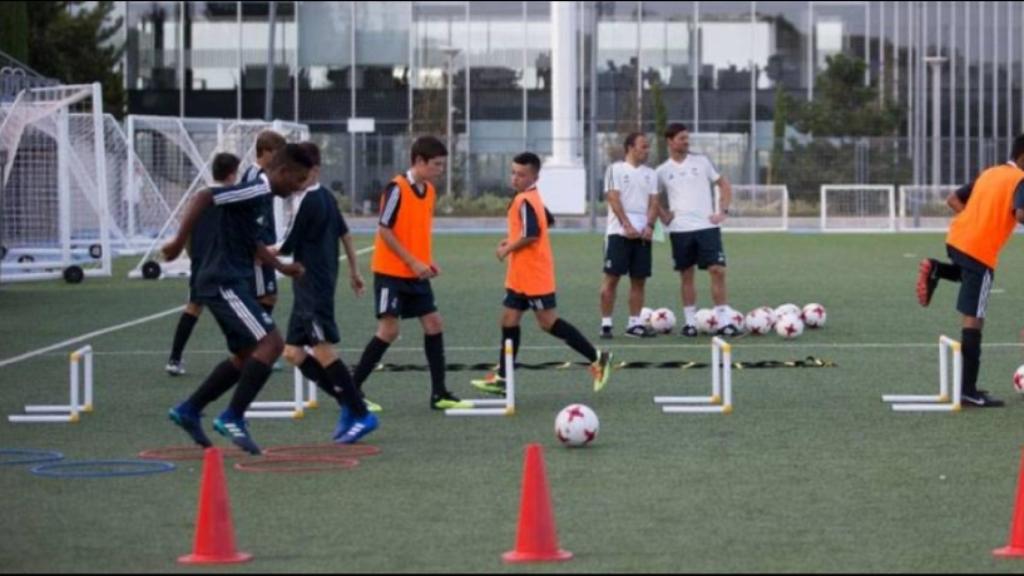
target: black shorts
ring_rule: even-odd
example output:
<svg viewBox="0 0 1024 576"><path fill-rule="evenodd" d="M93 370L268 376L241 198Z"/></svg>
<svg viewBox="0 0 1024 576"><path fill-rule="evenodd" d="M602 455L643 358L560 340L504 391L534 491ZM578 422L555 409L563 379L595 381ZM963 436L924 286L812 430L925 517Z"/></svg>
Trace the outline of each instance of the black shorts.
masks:
<svg viewBox="0 0 1024 576"><path fill-rule="evenodd" d="M556 296L554 293L538 296L530 296L507 289L505 298L503 302L504 307L515 310L523 311L530 310L548 310L557 308Z"/></svg>
<svg viewBox="0 0 1024 576"><path fill-rule="evenodd" d="M628 274L632 278L649 278L652 274L652 242L640 239L630 239L620 235L612 235L605 237L604 274L621 277Z"/></svg>
<svg viewBox="0 0 1024 576"><path fill-rule="evenodd" d="M434 297L429 280L406 279L379 274L375 274L374 282L376 318L390 316L405 319L422 317L437 311Z"/></svg>
<svg viewBox="0 0 1024 576"><path fill-rule="evenodd" d="M293 346L307 346L314 347L322 343L337 344L340 340L340 334L333 313L329 313L325 310L319 311L304 310L297 307L292 310L289 321L286 344Z"/></svg>
<svg viewBox="0 0 1024 576"><path fill-rule="evenodd" d="M227 345L233 355L254 348L258 342L276 329L273 319L263 309L250 288L222 286L217 296L199 298L198 303L208 308L214 316L226 339Z"/></svg>
<svg viewBox="0 0 1024 576"><path fill-rule="evenodd" d="M672 232L670 236L675 270L682 271L697 265L701 270L705 270L712 266L726 266L726 259L721 234L721 229L716 227L690 232Z"/></svg>
<svg viewBox="0 0 1024 576"><path fill-rule="evenodd" d="M960 281L961 285L957 301L957 310L963 315L980 319L985 318L989 296L991 291L994 278L994 271L982 263L951 246L947 245L947 252L951 260L960 270L961 276Z"/></svg>
<svg viewBox="0 0 1024 576"><path fill-rule="evenodd" d="M276 272L273 266L256 264L254 269L255 273L255 290L258 298L262 298L266 296L274 296L278 294L278 288L276 276Z"/></svg>

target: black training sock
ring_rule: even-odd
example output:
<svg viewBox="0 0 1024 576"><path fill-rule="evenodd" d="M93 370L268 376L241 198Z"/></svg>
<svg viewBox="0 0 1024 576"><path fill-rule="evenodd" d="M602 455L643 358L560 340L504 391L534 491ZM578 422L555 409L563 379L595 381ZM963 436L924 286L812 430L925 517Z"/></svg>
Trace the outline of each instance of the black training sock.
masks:
<svg viewBox="0 0 1024 576"><path fill-rule="evenodd" d="M506 376L505 355L505 341L511 340L513 349L513 364L517 360L521 331L519 326L513 327L502 327L502 340L500 348L498 375L503 378Z"/></svg>
<svg viewBox="0 0 1024 576"><path fill-rule="evenodd" d="M340 394L336 392L329 376L325 370L317 360L312 355L308 355L298 367L300 371L306 379L315 383L320 389L333 398L341 405L342 403L342 398Z"/></svg>
<svg viewBox="0 0 1024 576"><path fill-rule="evenodd" d="M272 367L251 356L243 366L239 382L228 408L227 412L232 419L242 419L248 408L272 374Z"/></svg>
<svg viewBox="0 0 1024 576"><path fill-rule="evenodd" d="M357 388L361 388L363 384L375 368L389 347L389 343L374 336L365 348L363 353L353 375L353 379Z"/></svg>
<svg viewBox="0 0 1024 576"><path fill-rule="evenodd" d="M439 333L434 335L424 335L424 347L430 371L431 379L432 394L435 396L447 394L447 389L445 384L446 366L443 338L443 333Z"/></svg>
<svg viewBox="0 0 1024 576"><path fill-rule="evenodd" d="M240 379L241 371L229 360L225 360L216 366L206 379L185 403L198 415L206 406L215 401L232 387Z"/></svg>
<svg viewBox="0 0 1024 576"><path fill-rule="evenodd" d="M937 277L944 280L955 282L960 282L961 278L961 268L955 264L937 261L933 259L932 261L935 267Z"/></svg>
<svg viewBox="0 0 1024 576"><path fill-rule="evenodd" d="M982 340L982 333L980 329L972 328L963 328L961 337L963 362L962 371L962 393L973 396L977 394L977 382L980 369L981 346Z"/></svg>
<svg viewBox="0 0 1024 576"><path fill-rule="evenodd" d="M180 362L185 347L189 339L198 320L198 316L194 316L186 312L181 315L177 325L170 355L170 360L174 362Z"/></svg>
<svg viewBox="0 0 1024 576"><path fill-rule="evenodd" d="M323 369L324 370L337 396L343 400L344 405L351 409L356 418L360 418L364 417L368 411L365 404L360 398L347 367L340 359Z"/></svg>
<svg viewBox="0 0 1024 576"><path fill-rule="evenodd" d="M596 362L599 357L598 352L586 338L571 324L559 318L551 328L550 333L554 336L563 340L572 348L588 359L591 362Z"/></svg>

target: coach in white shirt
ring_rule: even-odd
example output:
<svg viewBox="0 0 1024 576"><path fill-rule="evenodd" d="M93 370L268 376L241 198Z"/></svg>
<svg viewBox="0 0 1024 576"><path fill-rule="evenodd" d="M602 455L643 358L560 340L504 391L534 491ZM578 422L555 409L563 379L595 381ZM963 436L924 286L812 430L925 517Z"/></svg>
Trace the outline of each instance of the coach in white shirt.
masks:
<svg viewBox="0 0 1024 576"><path fill-rule="evenodd" d="M728 312L726 281L726 261L719 224L727 218L732 197L731 185L725 177L721 176L707 156L689 153L689 134L686 126L678 123L668 125L665 135L671 157L657 169L659 188L667 197L668 210L661 206L661 219L670 232L675 269L681 273L682 297L686 322L681 335L692 337L697 336L696 319L697 294L694 279L694 265L710 273L712 298L715 305L713 325L718 335L734 336L740 333L739 328L731 323ZM714 185L720 188L720 209L715 213L714 200Z"/></svg>
<svg viewBox="0 0 1024 576"><path fill-rule="evenodd" d="M605 192L608 208L604 266L604 279L601 292L602 338L612 338L612 318L619 279L628 273L631 283L629 302L629 321L625 335L635 337L653 337L655 333L641 322L640 315L644 303L646 279L652 274L652 249L651 242L654 226L659 213L657 175L646 163L650 147L648 140L642 133L630 133L625 140L625 161L617 162L608 167L605 178Z"/></svg>

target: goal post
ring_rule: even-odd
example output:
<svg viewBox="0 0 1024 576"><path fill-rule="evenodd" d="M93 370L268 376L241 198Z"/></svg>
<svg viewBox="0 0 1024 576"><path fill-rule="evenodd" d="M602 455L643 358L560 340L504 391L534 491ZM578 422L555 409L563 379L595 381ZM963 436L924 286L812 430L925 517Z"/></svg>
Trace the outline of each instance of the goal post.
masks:
<svg viewBox="0 0 1024 576"><path fill-rule="evenodd" d="M940 185L905 185L899 187L899 230L910 232L946 232L954 214L946 202L947 198L959 188L955 185L944 184Z"/></svg>
<svg viewBox="0 0 1024 576"><path fill-rule="evenodd" d="M823 232L865 232L896 231L896 214L895 187L891 185L845 184L827 184L820 187L820 227Z"/></svg>
<svg viewBox="0 0 1024 576"><path fill-rule="evenodd" d="M729 208L730 214L721 226L724 231L737 232L760 232L785 231L789 229L789 195L787 185L758 185L732 185L732 198ZM715 205L717 209L720 204L720 189L715 187Z"/></svg>

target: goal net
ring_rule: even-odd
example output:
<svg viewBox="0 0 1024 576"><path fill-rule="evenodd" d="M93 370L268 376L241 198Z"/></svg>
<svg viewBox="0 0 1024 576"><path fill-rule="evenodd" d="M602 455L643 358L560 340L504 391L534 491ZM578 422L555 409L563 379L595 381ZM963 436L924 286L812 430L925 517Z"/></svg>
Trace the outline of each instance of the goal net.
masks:
<svg viewBox="0 0 1024 576"><path fill-rule="evenodd" d="M188 202L194 193L212 184L210 164L217 153L230 151L241 159L240 174L255 162L255 141L263 130L274 130L291 142L309 139L307 125L278 121L270 122L247 120L240 121L216 119L145 116L130 116L127 121L127 140L133 169L127 172L127 183L131 224L129 236L148 242L144 254L129 276L133 278L143 277L143 268L148 262L160 262L159 248L177 233ZM173 263L160 263L160 277L189 275L190 263L184 255ZM276 200L276 222L279 236L286 229L291 213L291 204Z"/></svg>
<svg viewBox="0 0 1024 576"><path fill-rule="evenodd" d="M733 194L728 217L722 225L723 230L756 232L788 230L788 188L783 185L734 185L732 188ZM717 187L715 195L716 209L720 201L720 193Z"/></svg>
<svg viewBox="0 0 1024 576"><path fill-rule="evenodd" d="M894 231L896 226L895 187L887 185L843 184L822 185L820 189L820 226L823 231L863 232Z"/></svg>
<svg viewBox="0 0 1024 576"><path fill-rule="evenodd" d="M958 187L954 185L904 185L899 188L899 229L903 231L938 232L946 232L954 214L946 203L948 196L956 191Z"/></svg>
<svg viewBox="0 0 1024 576"><path fill-rule="evenodd" d="M33 88L22 91L13 103L4 108L0 125L0 250L0 282L44 279L57 277L111 275L111 263L109 206L104 119L100 84Z"/></svg>

